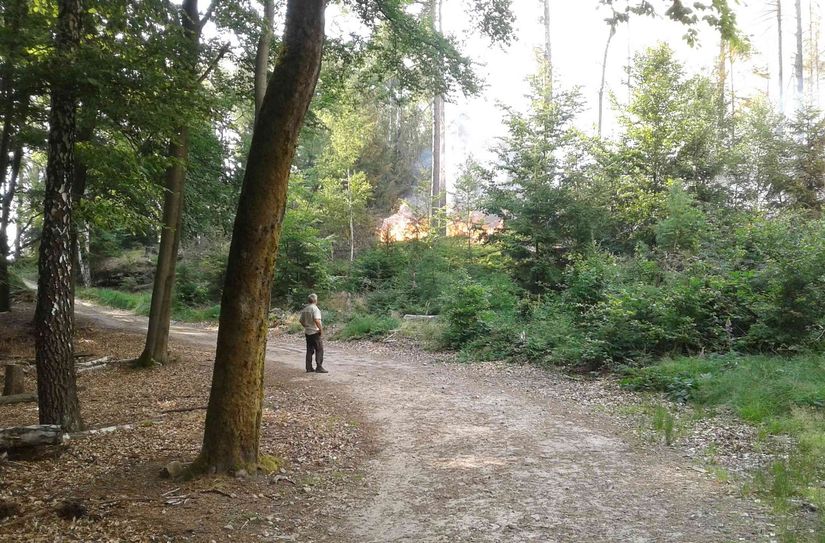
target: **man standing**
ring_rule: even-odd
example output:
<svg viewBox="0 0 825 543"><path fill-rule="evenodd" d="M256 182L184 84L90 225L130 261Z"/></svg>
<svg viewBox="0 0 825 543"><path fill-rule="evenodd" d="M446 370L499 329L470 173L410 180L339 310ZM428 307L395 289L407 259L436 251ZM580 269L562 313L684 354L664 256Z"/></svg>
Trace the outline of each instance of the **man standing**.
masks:
<svg viewBox="0 0 825 543"><path fill-rule="evenodd" d="M323 360L322 321L321 313L317 305L317 294L310 294L308 297L308 304L301 311L299 321L304 328L306 339L307 348L306 359L306 372L329 373L322 366ZM316 368L313 371L312 358L315 353Z"/></svg>

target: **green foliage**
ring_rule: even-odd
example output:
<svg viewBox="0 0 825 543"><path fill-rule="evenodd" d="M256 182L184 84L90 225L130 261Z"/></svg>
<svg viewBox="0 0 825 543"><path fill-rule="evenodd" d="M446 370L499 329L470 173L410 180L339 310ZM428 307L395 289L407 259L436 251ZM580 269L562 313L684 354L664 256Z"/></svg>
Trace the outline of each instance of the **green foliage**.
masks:
<svg viewBox="0 0 825 543"><path fill-rule="evenodd" d="M348 340L361 339L375 339L386 336L391 332L398 329L400 323L397 319L387 316L363 315L355 315L350 319L340 331L335 334L337 338Z"/></svg>
<svg viewBox="0 0 825 543"><path fill-rule="evenodd" d="M322 293L328 288L331 279L329 275L330 249L329 240L320 236L318 211L308 202L308 191L299 176L293 176L291 183L292 190L289 195L286 214L283 222L279 246L279 250L272 293L273 302L282 303L295 308L302 306L308 294L312 292Z"/></svg>
<svg viewBox="0 0 825 543"><path fill-rule="evenodd" d="M444 336L446 345L460 349L466 342L489 332L489 326L486 321L491 307L489 290L482 285L467 280L458 284L445 294L444 309L443 315L447 326Z"/></svg>
<svg viewBox="0 0 825 543"><path fill-rule="evenodd" d="M181 262L177 266L175 290L176 300L179 305L186 307L195 307L218 303L221 298L229 246L226 242L205 240L201 244L188 247L183 250Z"/></svg>
<svg viewBox="0 0 825 543"><path fill-rule="evenodd" d="M151 292L135 293L125 292L111 289L99 288L83 288L77 290L76 295L80 298L90 300L108 307L127 310L135 313L139 315L148 316L151 303Z"/></svg>
<svg viewBox="0 0 825 543"><path fill-rule="evenodd" d="M118 290L99 288L79 288L76 294L78 298L86 299L105 306L129 311L141 316L148 316L151 305L151 292L126 292ZM173 306L172 319L185 322L193 322L214 321L218 319L220 311L220 306L216 304L199 307L188 307L178 303Z"/></svg>
<svg viewBox="0 0 825 543"><path fill-rule="evenodd" d="M694 199L690 194L686 193L679 183L673 183L670 188L667 205L667 215L655 227L656 242L658 246L666 250L680 250L693 251L697 249L707 225L704 213L696 207Z"/></svg>
<svg viewBox="0 0 825 543"><path fill-rule="evenodd" d="M507 134L497 150L498 158L495 166L507 179L507 183L493 182L488 185L489 202L486 210L504 219L508 228L498 237L502 241L506 252L515 265L516 278L521 286L535 292L554 287L559 281L565 253L589 244L593 238L592 206L578 192L576 184L576 171L567 165L578 152L581 144L580 134L572 128L572 120L579 107L579 98L574 92L558 93L551 99L547 99L548 89L537 80L533 84L532 109L527 115L508 110Z"/></svg>
<svg viewBox="0 0 825 543"><path fill-rule="evenodd" d="M825 406L825 364L821 355L802 355L786 358L764 356L727 355L712 357L683 357L664 361L648 367L627 369L622 383L633 390L648 390L666 392L676 399L684 399L710 407L725 405L732 407L743 419L756 423L767 423L775 419L791 415L798 408Z"/></svg>
<svg viewBox="0 0 825 543"><path fill-rule="evenodd" d="M409 264L409 253L396 245L388 245L380 248L362 253L356 260L352 268L351 279L351 288L356 291L371 291L389 284L398 277Z"/></svg>
<svg viewBox="0 0 825 543"><path fill-rule="evenodd" d="M622 383L632 389L665 392L676 399L683 399L707 408L725 408L733 410L743 419L759 426L764 434L790 434L795 444L788 456L778 459L765 469L756 473L752 490L768 497L783 513L798 506L800 499L821 511L825 503L825 495L821 489L821 481L825 474L825 418L821 407L825 406L825 359L820 355L801 355L791 357L728 355L716 357L684 357L663 361L651 367L628 369ZM789 540L794 540L795 526L786 526ZM666 430L666 419L663 415L657 425ZM824 527L825 518L819 513L818 524Z"/></svg>

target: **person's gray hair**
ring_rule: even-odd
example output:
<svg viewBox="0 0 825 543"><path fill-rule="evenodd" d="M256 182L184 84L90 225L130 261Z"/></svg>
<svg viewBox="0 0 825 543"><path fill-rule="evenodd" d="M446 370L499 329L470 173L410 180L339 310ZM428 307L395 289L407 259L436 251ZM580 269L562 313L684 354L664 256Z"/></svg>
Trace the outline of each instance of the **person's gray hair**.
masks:
<svg viewBox="0 0 825 543"><path fill-rule="evenodd" d="M308 299L309 303L316 303L318 299L318 295L313 293L308 296Z"/></svg>

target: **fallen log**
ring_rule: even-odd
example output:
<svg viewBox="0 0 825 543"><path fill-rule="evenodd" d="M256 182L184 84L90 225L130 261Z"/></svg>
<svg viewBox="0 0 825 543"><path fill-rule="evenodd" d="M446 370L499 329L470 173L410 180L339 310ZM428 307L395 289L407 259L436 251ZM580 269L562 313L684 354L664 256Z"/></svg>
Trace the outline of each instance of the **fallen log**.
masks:
<svg viewBox="0 0 825 543"><path fill-rule="evenodd" d="M33 393L22 393L20 394L16 394L5 396L0 396L0 405L4 405L37 401L37 396Z"/></svg>
<svg viewBox="0 0 825 543"><path fill-rule="evenodd" d="M430 321L438 318L438 315L426 315L408 314L403 315L403 320L426 321Z"/></svg>
<svg viewBox="0 0 825 543"><path fill-rule="evenodd" d="M17 427L0 429L0 449L10 449L41 446L42 445L60 445L64 443L65 439L65 435L62 429L59 425L37 425L33 426Z"/></svg>
<svg viewBox="0 0 825 543"><path fill-rule="evenodd" d="M77 362L75 365L77 373L82 373L95 370L104 368L110 363L110 359L108 356L104 356L104 357L93 360L82 362Z"/></svg>

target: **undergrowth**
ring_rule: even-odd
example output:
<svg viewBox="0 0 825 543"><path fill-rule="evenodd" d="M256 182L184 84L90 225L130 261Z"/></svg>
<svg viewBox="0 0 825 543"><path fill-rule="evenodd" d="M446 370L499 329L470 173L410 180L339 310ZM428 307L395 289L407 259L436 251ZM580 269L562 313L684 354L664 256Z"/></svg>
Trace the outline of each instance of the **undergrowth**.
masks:
<svg viewBox="0 0 825 543"><path fill-rule="evenodd" d="M339 339L349 340L384 337L399 327L399 321L393 317L368 315L356 315L351 318L335 336Z"/></svg>
<svg viewBox="0 0 825 543"><path fill-rule="evenodd" d="M77 296L82 299L86 299L105 306L130 311L138 315L149 316L151 304L151 292L128 292L103 288L82 288L77 290ZM185 322L194 322L213 321L219 319L220 309L219 304L196 307L188 307L176 302L172 310L172 319Z"/></svg>
<svg viewBox="0 0 825 543"><path fill-rule="evenodd" d="M825 541L825 411L825 356L809 354L790 357L732 355L712 357L681 357L643 368L626 369L623 384L630 389L665 392L672 400L689 402L700 407L710 409L725 407L731 409L744 420L756 425L764 436L789 435L793 444L789 455L781 455L768 467L757 474L748 489L769 499L779 512L788 514L788 520L781 533L784 541L791 542ZM799 528L795 521L799 514L815 514L816 528ZM667 421L661 416L654 424L666 431Z"/></svg>

